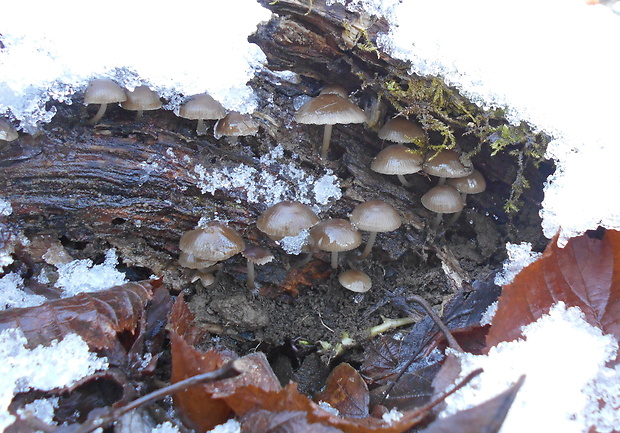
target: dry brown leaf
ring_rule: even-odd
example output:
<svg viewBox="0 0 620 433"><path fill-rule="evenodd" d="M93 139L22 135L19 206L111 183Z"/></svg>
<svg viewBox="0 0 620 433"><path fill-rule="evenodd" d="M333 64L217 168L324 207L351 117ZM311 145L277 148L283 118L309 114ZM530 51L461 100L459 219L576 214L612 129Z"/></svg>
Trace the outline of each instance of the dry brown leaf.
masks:
<svg viewBox="0 0 620 433"><path fill-rule="evenodd" d="M611 334L620 340L620 231L606 230L600 239L596 236L587 234L571 239L563 249L557 245L557 238L550 243L541 258L524 269L516 276L513 282L505 287L498 303L498 308L486 341L487 349L503 341L510 341L521 337L521 327L535 321L549 311L550 307L559 301L565 302L568 307L577 306L584 312L586 319L591 325L602 329L604 333Z"/></svg>
<svg viewBox="0 0 620 433"><path fill-rule="evenodd" d="M341 415L347 417L364 418L369 416L369 392L366 384L357 371L347 363L342 363L335 368L328 377L325 389L314 397L314 401L322 401L328 403L332 407L338 410Z"/></svg>
<svg viewBox="0 0 620 433"><path fill-rule="evenodd" d="M81 293L73 297L49 301L39 306L6 310L0 312L0 332L9 328L19 328L24 334L28 342L26 347L33 348L39 345L49 345L51 341L63 339L68 333L75 333L81 336L91 348L99 350L110 348L115 345L118 333L126 331L133 333L137 327L147 302L151 298L153 289L162 285L161 279L138 282L130 282L104 291L92 293Z"/></svg>
<svg viewBox="0 0 620 433"><path fill-rule="evenodd" d="M213 349L203 352L195 348L193 344L200 340L201 334L192 323L194 318L181 295L177 299L172 309L167 327L171 342L172 365L171 382L175 383L193 376L218 369L226 362L235 358L234 353L218 351ZM223 400L213 398L205 383L190 388L173 396L174 403L184 423L199 431L207 431L226 421L231 413L231 408Z"/></svg>
<svg viewBox="0 0 620 433"><path fill-rule="evenodd" d="M342 431L332 427L321 424L313 423L309 423L305 412L297 411L291 411L275 412L263 410L257 410L247 414L242 421L241 426L241 433L338 433Z"/></svg>

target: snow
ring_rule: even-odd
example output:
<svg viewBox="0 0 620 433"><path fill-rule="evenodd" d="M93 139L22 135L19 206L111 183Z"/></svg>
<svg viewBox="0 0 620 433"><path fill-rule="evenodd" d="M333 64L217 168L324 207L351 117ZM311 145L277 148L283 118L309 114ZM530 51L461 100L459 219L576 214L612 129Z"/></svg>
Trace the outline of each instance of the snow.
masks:
<svg viewBox="0 0 620 433"><path fill-rule="evenodd" d="M241 430L241 426L238 420L230 419L225 423L217 426L212 430L207 433L239 433Z"/></svg>
<svg viewBox="0 0 620 433"><path fill-rule="evenodd" d="M19 308L30 307L40 305L46 301L45 297L24 291L23 280L19 274L13 272L5 275L0 279L0 311L13 308Z"/></svg>
<svg viewBox="0 0 620 433"><path fill-rule="evenodd" d="M35 389L44 391L70 385L98 370L104 369L108 367L106 358L100 358L89 352L88 345L78 336L74 334L69 334L61 341L55 341L48 347L39 346L32 350L25 349L26 339L20 330L8 329L0 333L0 432L14 421L14 416L8 413L8 407L15 393Z"/></svg>
<svg viewBox="0 0 620 433"><path fill-rule="evenodd" d="M583 313L576 307L567 308L561 301L551 308L549 314L522 328L525 339L501 343L491 349L488 355L476 355L453 352L462 362L461 378L477 368L483 368L483 373L446 400L447 406L441 416L446 416L481 403L504 391L522 375L527 377L515 400L501 429L501 433L532 431L561 431L565 433L588 431L588 425L596 425L598 431L602 432L620 428L620 413L614 409L620 400L620 369L609 369L604 364L615 357L619 345L613 336L603 334L601 330L590 325L585 321ZM604 410L596 410L598 404L604 404Z"/></svg>
<svg viewBox="0 0 620 433"><path fill-rule="evenodd" d="M227 108L248 113L256 107L256 101L252 91L246 84L265 61L265 57L258 47L247 42L247 35L254 31L257 23L269 19L270 13L253 0L230 0L219 2L182 2L170 7L165 3L111 0L96 8L85 8L78 0L61 0L57 2L43 2L36 0L26 0L5 4L0 19L4 49L0 51L0 113L9 110L21 123L20 127L29 133L36 131L38 123L51 121L56 109L45 110L45 102L52 100L70 103L75 92L84 89L92 77L109 77L132 90L136 85L146 84L158 91L161 95L174 101L165 108L172 109L181 102L179 94L189 95L207 91ZM232 19L230 11L236 11Z"/></svg>
<svg viewBox="0 0 620 433"><path fill-rule="evenodd" d="M118 261L115 250L111 249L106 253L105 261L102 264L94 265L91 259L77 260L64 264L57 264L59 276L55 286L60 288L64 291L63 295L67 297L75 295L82 292L91 292L104 290L114 286L123 284L127 281L124 274L116 270L117 261Z"/></svg>
<svg viewBox="0 0 620 433"><path fill-rule="evenodd" d="M506 243L506 250L509 258L504 262L502 271L496 275L494 281L496 285L503 286L512 282L515 276L524 268L538 259L543 254L536 252L532 252L530 243L526 242L522 242L521 244Z"/></svg>

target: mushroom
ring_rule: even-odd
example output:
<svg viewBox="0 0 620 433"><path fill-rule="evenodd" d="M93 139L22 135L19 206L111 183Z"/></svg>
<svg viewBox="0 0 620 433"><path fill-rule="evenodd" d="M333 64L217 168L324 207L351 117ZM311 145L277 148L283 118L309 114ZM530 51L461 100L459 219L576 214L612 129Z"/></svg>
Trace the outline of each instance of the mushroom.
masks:
<svg viewBox="0 0 620 433"><path fill-rule="evenodd" d="M360 204L353 210L349 220L358 230L369 231L370 235L363 252L358 259L365 259L370 253L378 232L387 232L397 230L401 225L401 218L399 214L393 206L381 200L371 200Z"/></svg>
<svg viewBox="0 0 620 433"><path fill-rule="evenodd" d="M423 171L428 174L439 177L438 185L444 185L446 178L457 178L466 176L472 173L473 169L471 165L466 165L461 162L459 154L453 150L441 150L426 159L423 164Z"/></svg>
<svg viewBox="0 0 620 433"><path fill-rule="evenodd" d="M325 86L324 86L320 92L320 94L334 94L339 96L342 98L347 99L348 97L348 92L341 86L333 84L329 84Z"/></svg>
<svg viewBox="0 0 620 433"><path fill-rule="evenodd" d="M247 246L242 254L247 260L247 272L248 284L247 282L249 288L254 288L255 284L255 274L254 265L263 265L272 261L274 258L273 254L267 249L261 247L255 246Z"/></svg>
<svg viewBox="0 0 620 433"><path fill-rule="evenodd" d="M9 121L3 118L0 118L0 140L7 141L12 141L18 138L18 133Z"/></svg>
<svg viewBox="0 0 620 433"><path fill-rule="evenodd" d="M191 284L200 279L202 286L206 288L210 286L215 283L216 279L212 272L207 269L200 269L195 272L190 280Z"/></svg>
<svg viewBox="0 0 620 433"><path fill-rule="evenodd" d="M362 123L368 119L364 111L348 100L336 94L330 93L321 94L302 105L297 112L295 119L297 123L325 125L323 143L320 155L322 159L327 158L331 137L333 125L338 124Z"/></svg>
<svg viewBox="0 0 620 433"><path fill-rule="evenodd" d="M351 291L359 293L364 293L370 290L372 286L372 282L369 276L365 273L358 270L352 269L346 271L339 275L338 279L341 285L345 288Z"/></svg>
<svg viewBox="0 0 620 433"><path fill-rule="evenodd" d="M308 229L319 222L319 218L308 206L296 201L282 201L270 207L261 214L257 220L257 228L276 242L286 237L299 235L303 230Z"/></svg>
<svg viewBox="0 0 620 433"><path fill-rule="evenodd" d="M464 205L468 194L479 194L480 193L486 190L486 182L482 174L478 170L474 169L470 175L459 178L452 178L447 180L447 184L453 187L460 192ZM461 210L453 215L447 225L450 226L457 220L461 212Z"/></svg>
<svg viewBox="0 0 620 433"><path fill-rule="evenodd" d="M198 135L206 135L206 126L203 120L218 120L226 116L226 111L222 105L209 95L206 93L191 96L180 108L179 113L179 117L198 121L196 131Z"/></svg>
<svg viewBox="0 0 620 433"><path fill-rule="evenodd" d="M161 108L162 104L158 94L152 90L147 86L142 85L135 88L134 91L126 91L127 99L120 104L124 109L137 112L136 116L136 120L141 119L144 110L155 110Z"/></svg>
<svg viewBox="0 0 620 433"><path fill-rule="evenodd" d="M387 147L378 153L371 163L371 169L378 173L389 175L396 175L403 186L408 186L412 185L405 179L404 175L416 173L422 170L422 166L424 159L422 155L402 144L394 144Z"/></svg>
<svg viewBox="0 0 620 433"><path fill-rule="evenodd" d="M104 79L96 79L90 82L84 93L84 103L88 105L91 104L100 104L99 110L95 115L88 123L95 124L102 118L105 113L108 104L113 103L117 103L126 101L127 97L123 89L118 85L110 80Z"/></svg>
<svg viewBox="0 0 620 433"><path fill-rule="evenodd" d="M337 269L338 265L338 252L347 251L357 248L362 243L362 238L360 233L349 221L342 219L329 219L318 223L310 230L310 234L315 243L315 248L320 250L332 252L331 263L332 269Z"/></svg>
<svg viewBox="0 0 620 433"><path fill-rule="evenodd" d="M254 135L258 132L259 126L257 122L255 122L249 114L242 114L235 111L230 112L224 117L218 120L215 126L214 133L215 138L218 139L224 136L236 137L241 136Z"/></svg>
<svg viewBox="0 0 620 433"><path fill-rule="evenodd" d="M438 213L431 224L431 228L435 228L438 227L444 213L455 213L461 211L464 206L460 193L454 187L447 185L439 185L434 187L422 196L421 200L424 207L429 210Z"/></svg>
<svg viewBox="0 0 620 433"><path fill-rule="evenodd" d="M421 127L409 120L403 117L395 117L386 122L384 126L379 130L378 135L381 139L397 143L410 143L417 139L423 140L425 138L425 134Z"/></svg>
<svg viewBox="0 0 620 433"><path fill-rule="evenodd" d="M208 260L199 259L192 254L181 251L178 261L180 265L186 268L193 269L207 269L217 264L217 262Z"/></svg>
<svg viewBox="0 0 620 433"><path fill-rule="evenodd" d="M217 221L212 221L207 223L204 227L188 231L180 239L179 246L182 252L192 256L180 257L180 262L183 260L190 260L204 261L205 265L211 262L214 264L225 260L244 250L245 246L244 240L236 231Z"/></svg>

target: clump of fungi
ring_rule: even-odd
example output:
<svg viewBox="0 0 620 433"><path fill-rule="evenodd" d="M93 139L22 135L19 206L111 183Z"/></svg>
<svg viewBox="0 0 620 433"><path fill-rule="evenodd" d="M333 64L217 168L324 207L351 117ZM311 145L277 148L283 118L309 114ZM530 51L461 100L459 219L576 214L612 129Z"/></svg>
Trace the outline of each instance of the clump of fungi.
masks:
<svg viewBox="0 0 620 433"><path fill-rule="evenodd" d="M376 239L377 233L382 232L388 232L396 230L401 226L401 219L400 215L392 205L382 200L371 200L360 204L353 210L350 219L351 223L359 230L370 232L369 238L363 251L359 258L364 259L369 255Z"/></svg>
<svg viewBox="0 0 620 433"><path fill-rule="evenodd" d="M159 95L147 86L142 85L137 87L132 91L126 91L126 100L121 103L122 108L131 111L136 111L136 119L138 120L142 118L144 111L156 110L161 108L162 104Z"/></svg>
<svg viewBox="0 0 620 433"><path fill-rule="evenodd" d="M93 104L100 104L99 109L93 118L90 119L89 123L95 125L103 116L107 109L107 105L111 103L117 103L126 101L127 97L123 89L117 84L110 80L104 79L96 79L90 82L84 93L84 103L88 105Z"/></svg>
<svg viewBox="0 0 620 433"><path fill-rule="evenodd" d="M226 110L221 104L212 97L206 93L191 96L179 109L179 116L183 118L198 121L196 131L198 136L206 135L206 129L205 120L218 120L226 116Z"/></svg>
<svg viewBox="0 0 620 433"><path fill-rule="evenodd" d="M326 159L327 157L330 144L333 125L338 124L363 123L367 121L367 117L364 111L344 97L340 88L328 87L327 92L322 92L316 97L311 99L299 108L295 117L296 122L302 124L316 124L325 126L323 141L320 154L322 159Z"/></svg>

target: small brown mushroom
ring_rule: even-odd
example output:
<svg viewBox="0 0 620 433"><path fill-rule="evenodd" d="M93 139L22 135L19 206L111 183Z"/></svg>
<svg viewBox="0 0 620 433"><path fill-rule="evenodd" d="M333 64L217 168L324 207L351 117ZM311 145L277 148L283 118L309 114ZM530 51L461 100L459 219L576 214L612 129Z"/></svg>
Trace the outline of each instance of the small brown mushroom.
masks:
<svg viewBox="0 0 620 433"><path fill-rule="evenodd" d="M320 155L323 159L327 158L331 137L333 125L338 124L361 123L366 122L367 118L365 112L348 100L332 93L325 93L313 98L304 104L297 112L295 119L299 124L312 124L325 125L323 143Z"/></svg>
<svg viewBox="0 0 620 433"><path fill-rule="evenodd" d="M486 182L483 176L479 171L474 169L470 175L459 178L452 178L447 180L447 184L457 189L460 193L464 204L466 203L467 195L472 194L477 194L486 191ZM461 212L461 210L453 215L447 225L449 226L456 222Z"/></svg>
<svg viewBox="0 0 620 433"><path fill-rule="evenodd" d="M247 114L242 114L235 111L230 112L224 117L218 120L215 126L214 133L215 138L218 139L223 136L236 137L243 136L254 135L259 131L259 124L253 120L251 115Z"/></svg>
<svg viewBox="0 0 620 433"><path fill-rule="evenodd" d="M338 279L340 284L345 288L351 291L359 293L364 293L370 290L372 286L372 282L370 277L365 273L358 270L352 269L346 271L339 275Z"/></svg>
<svg viewBox="0 0 620 433"><path fill-rule="evenodd" d="M196 131L198 136L206 135L206 126L204 122L206 120L217 120L226 116L226 111L222 105L209 95L206 93L191 96L179 109L179 117L198 121Z"/></svg>
<svg viewBox="0 0 620 433"><path fill-rule="evenodd" d="M252 289L255 287L255 272L254 265L263 265L272 261L274 258L273 254L267 249L257 246L247 246L242 254L247 260L247 269L248 287Z"/></svg>
<svg viewBox="0 0 620 433"><path fill-rule="evenodd" d="M318 223L310 230L310 234L315 243L315 249L332 252L331 263L332 269L337 269L338 265L338 253L355 249L361 244L362 238L360 233L349 221L342 219L329 219Z"/></svg>
<svg viewBox="0 0 620 433"><path fill-rule="evenodd" d="M403 117L395 117L386 122L385 124L378 133L379 138L396 143L411 143L417 140L422 140L425 138L425 134L420 126Z"/></svg>
<svg viewBox="0 0 620 433"><path fill-rule="evenodd" d="M320 94L334 94L340 96L341 98L348 99L348 92L341 86L333 84L329 84L325 86L324 86L320 92Z"/></svg>
<svg viewBox="0 0 620 433"><path fill-rule="evenodd" d="M160 109L162 105L159 95L147 86L142 85L135 88L134 91L126 91L127 99L121 103L122 108L132 111L136 111L136 119L142 119L143 111Z"/></svg>
<svg viewBox="0 0 620 433"><path fill-rule="evenodd" d="M466 165L460 160L460 156L455 150L442 150L434 154L430 154L423 164L423 168L424 172L430 175L440 177L438 185L444 185L446 178L457 178L466 176L472 173L474 167L470 164Z"/></svg>
<svg viewBox="0 0 620 433"><path fill-rule="evenodd" d="M108 103L117 103L126 101L127 97L123 89L118 84L106 79L96 79L90 82L84 93L84 103L88 105L91 104L100 104L99 110L95 115L88 123L95 124L102 118L106 111Z"/></svg>
<svg viewBox="0 0 620 433"><path fill-rule="evenodd" d="M18 138L18 133L10 122L4 118L0 118L0 140L7 141L12 141Z"/></svg>
<svg viewBox="0 0 620 433"><path fill-rule="evenodd" d="M180 250L188 254L192 254L197 259L212 262L220 262L229 258L242 251L245 247L245 243L243 239L236 231L217 221L211 221L201 228L188 231L181 238L179 244Z"/></svg>
<svg viewBox="0 0 620 433"><path fill-rule="evenodd" d="M435 229L440 225L443 213L455 213L461 211L464 206L460 193L454 188L448 185L439 185L434 187L422 196L421 200L424 207L429 210L438 213L431 224L431 228Z"/></svg>
<svg viewBox="0 0 620 433"><path fill-rule="evenodd" d="M378 153L371 163L371 170L383 174L397 176L402 185L407 186L411 185L403 175L416 173L422 170L422 164L424 160L423 156L419 153L401 144L394 144L387 147Z"/></svg>
<svg viewBox="0 0 620 433"><path fill-rule="evenodd" d="M257 220L257 228L276 242L286 237L299 235L303 230L310 228L319 222L319 218L308 206L296 201L282 201L270 207L261 214Z"/></svg>
<svg viewBox="0 0 620 433"><path fill-rule="evenodd" d="M370 235L363 252L358 259L365 259L369 255L374 244L378 232L387 232L397 230L401 225L401 216L392 205L381 200L371 200L360 204L353 210L350 219L352 223L358 230L369 231Z"/></svg>

